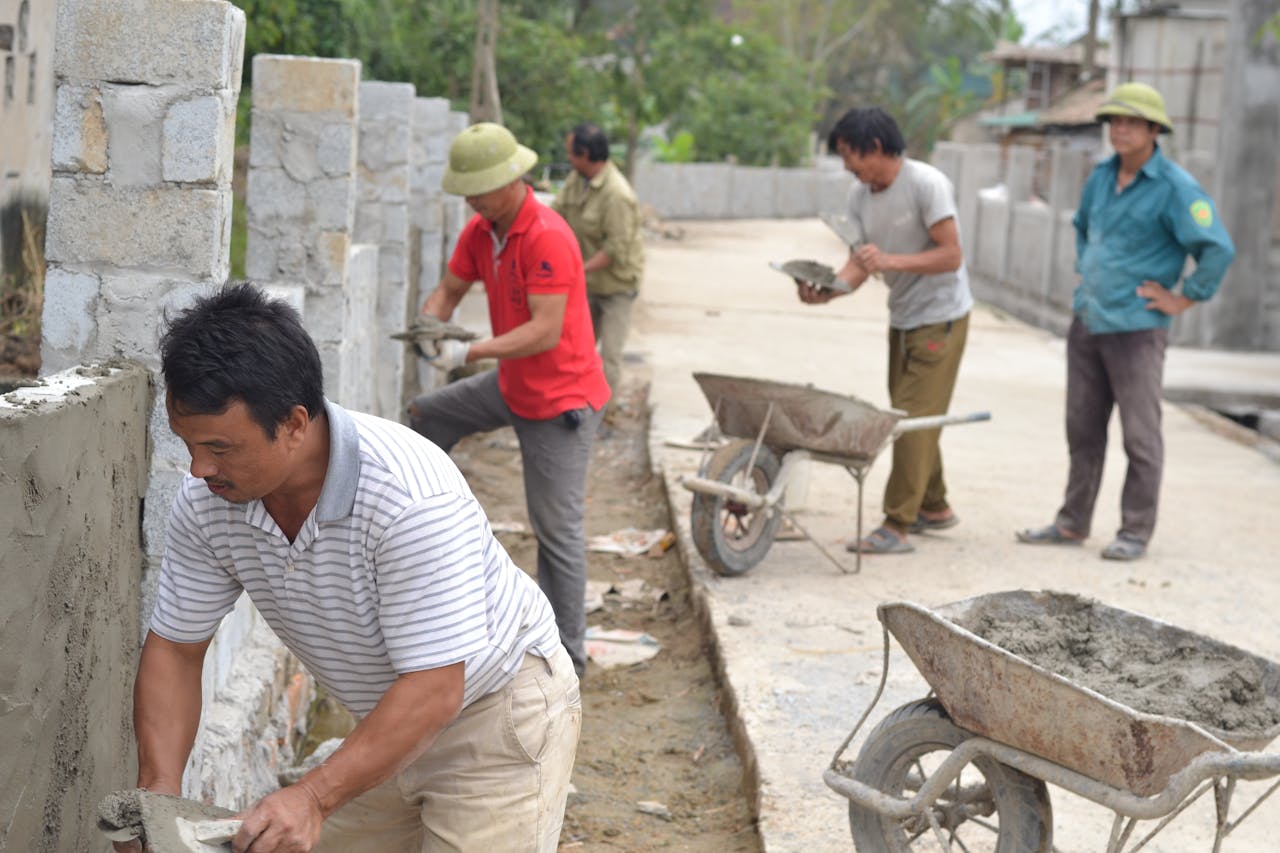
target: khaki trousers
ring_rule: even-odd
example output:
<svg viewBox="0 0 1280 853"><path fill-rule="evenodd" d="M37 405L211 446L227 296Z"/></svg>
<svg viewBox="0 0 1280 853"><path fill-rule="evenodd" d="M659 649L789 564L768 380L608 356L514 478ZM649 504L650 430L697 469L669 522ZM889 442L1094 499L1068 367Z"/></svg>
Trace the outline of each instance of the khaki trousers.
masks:
<svg viewBox="0 0 1280 853"><path fill-rule="evenodd" d="M628 293L603 295L599 294L587 294L593 327L599 347L606 379L612 393L609 409L615 408L621 401L621 386L623 371L623 349L629 333L632 311L637 295L636 291Z"/></svg>
<svg viewBox="0 0 1280 853"><path fill-rule="evenodd" d="M889 329L889 390L891 405L906 412L909 417L947 414L967 338L968 314L953 321L923 326L908 330ZM948 508L939 441L941 429L904 432L894 442L892 467L885 490L884 513L887 520L905 531L914 522L920 510L939 511Z"/></svg>
<svg viewBox="0 0 1280 853"><path fill-rule="evenodd" d="M357 797L326 820L316 853L435 853L439 851L478 851L485 853L553 853L558 845L581 722L579 683L567 653L559 646L550 661L529 654L510 685L469 705L420 758L395 777Z"/></svg>

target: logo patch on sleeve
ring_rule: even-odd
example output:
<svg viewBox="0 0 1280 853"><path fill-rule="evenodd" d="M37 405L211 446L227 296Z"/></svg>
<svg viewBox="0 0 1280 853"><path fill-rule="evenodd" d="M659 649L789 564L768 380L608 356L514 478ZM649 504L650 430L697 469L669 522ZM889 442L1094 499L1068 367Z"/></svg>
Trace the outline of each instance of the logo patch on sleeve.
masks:
<svg viewBox="0 0 1280 853"><path fill-rule="evenodd" d="M1197 200L1190 205L1190 213L1196 223L1203 227L1210 227L1213 223L1213 213L1211 205L1206 200Z"/></svg>
<svg viewBox="0 0 1280 853"><path fill-rule="evenodd" d="M539 264L537 269L532 277L536 280L549 281L554 277L554 271L552 266L547 260L542 260Z"/></svg>

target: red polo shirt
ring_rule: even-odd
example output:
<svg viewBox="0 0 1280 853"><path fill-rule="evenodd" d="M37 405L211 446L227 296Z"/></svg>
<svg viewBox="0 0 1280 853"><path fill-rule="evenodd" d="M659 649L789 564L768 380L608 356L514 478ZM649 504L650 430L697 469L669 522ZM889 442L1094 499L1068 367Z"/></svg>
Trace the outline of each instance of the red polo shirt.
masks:
<svg viewBox="0 0 1280 853"><path fill-rule="evenodd" d="M568 294L560 340L553 349L530 356L499 360L499 388L509 408L520 417L536 420L550 419L568 410L589 406L598 410L608 402L610 394L596 346L586 295L583 261L574 233L559 215L539 202L530 187L520 210L496 256L492 223L475 214L464 228L448 265L451 272L464 281L484 281L494 337L531 320L526 296L533 294Z"/></svg>

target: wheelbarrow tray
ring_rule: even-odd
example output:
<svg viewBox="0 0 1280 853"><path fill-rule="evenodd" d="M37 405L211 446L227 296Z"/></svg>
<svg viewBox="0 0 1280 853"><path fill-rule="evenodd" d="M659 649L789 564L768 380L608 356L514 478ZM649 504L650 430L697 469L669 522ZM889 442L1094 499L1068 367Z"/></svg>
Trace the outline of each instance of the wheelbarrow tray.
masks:
<svg viewBox="0 0 1280 853"><path fill-rule="evenodd" d="M1111 786L1145 797L1162 792L1171 775L1184 768L1192 758L1206 751L1259 750L1280 734L1280 724L1262 731L1222 731L1178 718L1140 712L1035 664L985 640L968 629L980 620L1061 614L1090 603L1102 622L1176 648L1189 644L1215 654L1252 661L1261 671L1266 697L1280 697L1280 665L1175 626L1069 594L1038 591L1014 591L979 596L931 610L905 601L880 605L877 616L906 651L955 723L970 732L1039 756Z"/></svg>
<svg viewBox="0 0 1280 853"><path fill-rule="evenodd" d="M720 431L731 437L755 439L769 418L762 442L778 452L800 449L858 460L872 461L880 451L906 413L895 409L881 409L858 398L817 389L810 386L750 378L695 372L694 377L714 412Z"/></svg>

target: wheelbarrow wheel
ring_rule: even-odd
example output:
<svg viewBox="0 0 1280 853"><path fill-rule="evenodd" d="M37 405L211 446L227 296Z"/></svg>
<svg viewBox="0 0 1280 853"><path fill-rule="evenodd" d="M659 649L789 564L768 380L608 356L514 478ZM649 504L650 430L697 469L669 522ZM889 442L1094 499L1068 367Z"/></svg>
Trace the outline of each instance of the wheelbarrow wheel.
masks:
<svg viewBox="0 0 1280 853"><path fill-rule="evenodd" d="M985 756L974 760L929 808L954 851L993 851L997 853L1049 853L1052 848L1052 812L1046 783ZM930 699L903 705L871 731L851 770L854 778L890 796L907 799L913 797L934 770L956 746L973 735L953 723L936 700ZM887 816L850 801L849 817L854 845L858 853L900 853L919 850L940 851L936 833L923 813L904 819Z"/></svg>
<svg viewBox="0 0 1280 853"><path fill-rule="evenodd" d="M691 511L691 529L695 546L708 565L720 576L742 575L761 561L771 547L783 518L780 507L753 508L725 497L699 493L694 495ZM721 447L711 456L701 476L752 491L762 496L770 490L779 472L780 464L776 454L762 444L751 463L755 442L743 439L735 439Z"/></svg>

